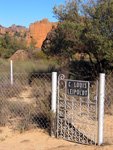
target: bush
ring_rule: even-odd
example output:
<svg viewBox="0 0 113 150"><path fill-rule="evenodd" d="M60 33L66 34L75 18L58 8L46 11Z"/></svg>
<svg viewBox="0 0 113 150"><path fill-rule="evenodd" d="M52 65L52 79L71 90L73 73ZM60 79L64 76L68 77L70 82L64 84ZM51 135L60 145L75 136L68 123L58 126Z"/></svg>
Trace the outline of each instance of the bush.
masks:
<svg viewBox="0 0 113 150"><path fill-rule="evenodd" d="M33 58L38 59L47 59L46 53L45 55L43 52L38 52L33 54Z"/></svg>
<svg viewBox="0 0 113 150"><path fill-rule="evenodd" d="M14 35L15 36L21 37L20 32L15 32Z"/></svg>
<svg viewBox="0 0 113 150"><path fill-rule="evenodd" d="M52 73L50 72L55 71L59 70L59 66L53 61L45 60L47 59L43 60L41 59L39 60L28 60L20 62L15 62L13 66L14 66L14 72L19 73Z"/></svg>
<svg viewBox="0 0 113 150"><path fill-rule="evenodd" d="M1 57L6 59L11 57L14 52L15 52L14 49L2 49L2 52Z"/></svg>

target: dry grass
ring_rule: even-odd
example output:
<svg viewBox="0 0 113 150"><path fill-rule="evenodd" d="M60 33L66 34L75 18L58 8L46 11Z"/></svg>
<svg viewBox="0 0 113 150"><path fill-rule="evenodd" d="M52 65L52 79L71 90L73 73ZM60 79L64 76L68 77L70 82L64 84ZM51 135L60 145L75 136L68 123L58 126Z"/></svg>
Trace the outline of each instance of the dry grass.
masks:
<svg viewBox="0 0 113 150"><path fill-rule="evenodd" d="M0 125L3 126L7 125L14 129L14 130L19 129L21 133L22 132L29 129L39 127L39 128L43 128L50 132L50 128L52 115L50 105L51 107L51 74L33 74L33 76L24 74L16 74L15 76L14 83L12 86L9 81L7 84L7 78L4 78L4 82L2 83L0 87L2 92L0 102L1 107L0 114ZM30 84L29 82L30 79Z"/></svg>

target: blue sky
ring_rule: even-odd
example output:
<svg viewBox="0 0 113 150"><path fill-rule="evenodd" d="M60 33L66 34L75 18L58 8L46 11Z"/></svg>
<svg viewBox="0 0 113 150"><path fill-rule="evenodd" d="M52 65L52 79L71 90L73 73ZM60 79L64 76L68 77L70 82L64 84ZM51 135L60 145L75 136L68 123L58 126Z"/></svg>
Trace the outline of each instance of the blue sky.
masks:
<svg viewBox="0 0 113 150"><path fill-rule="evenodd" d="M12 24L26 26L28 28L30 24L30 23L34 23L35 21L39 21L43 19L44 18L48 18L50 22L54 22L58 21L53 17L55 15L52 12L52 8L56 5L54 4L59 5L61 3L65 4L65 0L0 0L0 25L1 25L5 27L10 27Z"/></svg>

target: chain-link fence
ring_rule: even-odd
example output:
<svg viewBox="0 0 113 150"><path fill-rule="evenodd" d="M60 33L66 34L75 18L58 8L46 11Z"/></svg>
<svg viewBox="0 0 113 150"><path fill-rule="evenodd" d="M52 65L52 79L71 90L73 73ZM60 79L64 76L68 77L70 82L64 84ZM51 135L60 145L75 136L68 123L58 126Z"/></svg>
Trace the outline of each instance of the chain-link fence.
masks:
<svg viewBox="0 0 113 150"><path fill-rule="evenodd" d="M51 130L51 121L52 117L51 108L51 88L52 74L37 73L21 74L23 73L19 74L14 73L13 76L13 83L11 83L11 78L10 74L6 73L1 73L0 76L0 126L7 126L15 130L19 130L21 132L33 128L42 128L47 130L50 134ZM113 77L111 76L106 76L105 96L104 125L104 143L107 144L113 144Z"/></svg>
<svg viewBox="0 0 113 150"><path fill-rule="evenodd" d="M105 97L104 112L104 143L107 144L113 144L113 76L106 76L105 85Z"/></svg>
<svg viewBox="0 0 113 150"><path fill-rule="evenodd" d="M16 72L13 76L13 83L11 84L10 74L5 73L1 73L0 76L0 126L7 126L15 130L20 130L20 132L23 132L23 130L27 130L31 128L43 128L50 132L51 116L52 116L50 108L51 102L51 74L42 74L44 73L38 74L34 73L30 74L16 74Z"/></svg>

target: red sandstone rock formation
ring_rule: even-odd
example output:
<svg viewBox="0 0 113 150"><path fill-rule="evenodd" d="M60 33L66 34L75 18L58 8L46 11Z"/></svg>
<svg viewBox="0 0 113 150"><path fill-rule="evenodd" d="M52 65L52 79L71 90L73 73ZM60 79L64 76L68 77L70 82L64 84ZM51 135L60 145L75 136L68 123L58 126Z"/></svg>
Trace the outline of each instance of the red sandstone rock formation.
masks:
<svg viewBox="0 0 113 150"><path fill-rule="evenodd" d="M11 35L13 36L15 33L20 33L21 36L24 36L25 32L28 32L28 29L26 27L22 26L16 26L14 23L12 26L8 28L2 27L0 27L0 34L3 35L7 32Z"/></svg>
<svg viewBox="0 0 113 150"><path fill-rule="evenodd" d="M24 36L25 32L26 33L26 37L25 37L28 42L27 42L28 44L28 46L33 38L37 43L35 46L39 48L41 48L43 42L46 38L47 34L52 28L53 26L56 27L57 25L57 21L56 23L52 23L47 20L49 19L44 18L44 19L40 21L36 21L35 23L30 24L29 29L25 28L27 27L21 26L17 26L14 24L10 27L9 28L1 27L0 28L0 35L4 35L7 31L10 35L14 36L12 35L15 35L15 33L19 33L21 35L19 36Z"/></svg>
<svg viewBox="0 0 113 150"><path fill-rule="evenodd" d="M46 38L47 34L52 28L54 25L56 28L57 24L58 23L52 23L47 20L49 19L44 19L40 21L36 21L35 23L30 24L29 31L29 44L32 38L35 40L36 40L37 43L36 46L37 47L41 48L43 42Z"/></svg>

